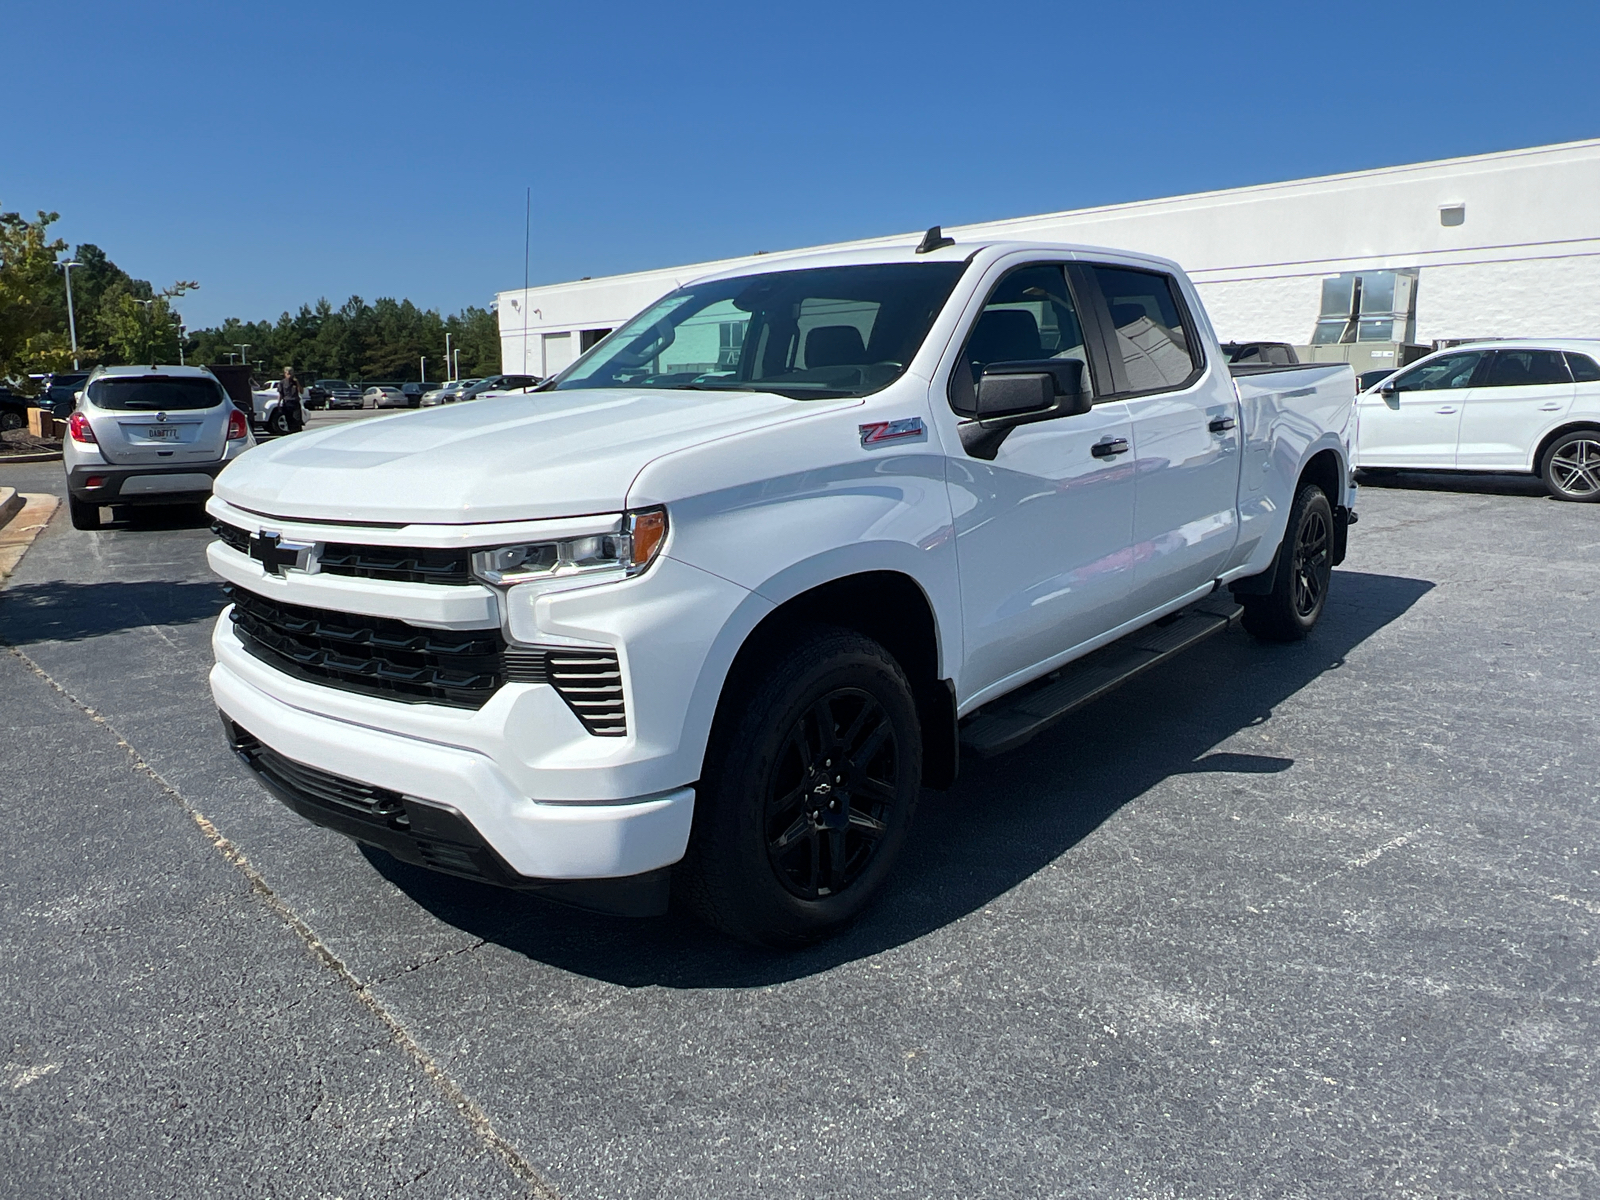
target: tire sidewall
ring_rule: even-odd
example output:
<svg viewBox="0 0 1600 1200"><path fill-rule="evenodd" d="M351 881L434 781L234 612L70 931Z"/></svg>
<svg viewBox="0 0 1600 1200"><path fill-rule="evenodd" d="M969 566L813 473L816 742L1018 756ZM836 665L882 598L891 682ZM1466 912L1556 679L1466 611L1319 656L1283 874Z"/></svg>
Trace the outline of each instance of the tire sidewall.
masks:
<svg viewBox="0 0 1600 1200"><path fill-rule="evenodd" d="M716 747L707 805L697 815L695 838L714 866L724 904L737 896L744 936L771 943L792 944L811 940L853 919L869 904L893 866L911 823L920 787L921 740L915 704L904 675L887 653L866 638L842 632L801 639L767 677L741 689L734 702L738 718L728 722ZM791 892L778 877L768 857L764 816L770 782L791 730L816 700L839 688L857 688L869 694L883 707L897 738L896 803L889 816L889 827L865 872L837 895L810 901Z"/></svg>

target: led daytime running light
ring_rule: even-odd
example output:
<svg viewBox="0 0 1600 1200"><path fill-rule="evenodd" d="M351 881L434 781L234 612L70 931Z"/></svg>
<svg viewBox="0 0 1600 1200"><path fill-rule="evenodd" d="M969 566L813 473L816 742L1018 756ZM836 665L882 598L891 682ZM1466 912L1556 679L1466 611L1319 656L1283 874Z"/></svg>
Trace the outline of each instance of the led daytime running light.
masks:
<svg viewBox="0 0 1600 1200"><path fill-rule="evenodd" d="M664 508L625 514L617 531L574 538L511 545L476 551L471 556L473 575L489 584L501 586L590 574L611 573L625 577L639 574L650 566L666 538L667 520Z"/></svg>

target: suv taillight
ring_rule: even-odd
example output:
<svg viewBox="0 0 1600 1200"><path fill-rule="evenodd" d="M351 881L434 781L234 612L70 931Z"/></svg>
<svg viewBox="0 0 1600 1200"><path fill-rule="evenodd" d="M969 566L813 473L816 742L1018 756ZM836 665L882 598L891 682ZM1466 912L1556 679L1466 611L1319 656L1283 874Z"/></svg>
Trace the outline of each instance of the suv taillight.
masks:
<svg viewBox="0 0 1600 1200"><path fill-rule="evenodd" d="M228 429L227 436L228 440L237 440L247 438L249 434L248 422L243 412L235 409L228 414Z"/></svg>
<svg viewBox="0 0 1600 1200"><path fill-rule="evenodd" d="M76 411L71 414L68 422L70 435L74 440L83 443L92 444L97 441L87 416L83 412Z"/></svg>

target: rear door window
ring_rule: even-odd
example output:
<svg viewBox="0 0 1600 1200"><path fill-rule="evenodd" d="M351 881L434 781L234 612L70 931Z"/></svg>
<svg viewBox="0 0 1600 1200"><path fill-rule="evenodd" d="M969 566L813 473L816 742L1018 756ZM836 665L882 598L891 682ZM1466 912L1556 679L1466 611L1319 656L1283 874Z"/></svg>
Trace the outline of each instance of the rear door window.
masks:
<svg viewBox="0 0 1600 1200"><path fill-rule="evenodd" d="M1572 382L1563 354L1559 351L1518 349L1495 351L1487 376L1482 386L1495 387L1567 384Z"/></svg>
<svg viewBox="0 0 1600 1200"><path fill-rule="evenodd" d="M1101 292L1111 321L1110 352L1119 392L1138 393L1180 388L1192 380L1202 367L1202 357L1174 280L1163 273L1097 264L1089 268Z"/></svg>

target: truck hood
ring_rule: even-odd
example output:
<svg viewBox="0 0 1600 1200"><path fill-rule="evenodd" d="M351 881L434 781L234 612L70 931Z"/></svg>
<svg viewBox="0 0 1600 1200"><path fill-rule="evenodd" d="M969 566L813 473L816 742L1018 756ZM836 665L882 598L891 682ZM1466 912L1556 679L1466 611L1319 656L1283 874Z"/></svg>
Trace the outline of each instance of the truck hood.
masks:
<svg viewBox="0 0 1600 1200"><path fill-rule="evenodd" d="M538 519L620 511L638 471L655 458L716 439L861 403L857 399L800 401L767 393L596 389L514 395L363 420L274 440L244 454L216 478L215 493L232 504L267 515L360 523L474 523Z"/></svg>

